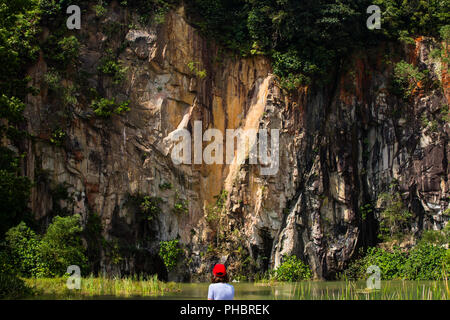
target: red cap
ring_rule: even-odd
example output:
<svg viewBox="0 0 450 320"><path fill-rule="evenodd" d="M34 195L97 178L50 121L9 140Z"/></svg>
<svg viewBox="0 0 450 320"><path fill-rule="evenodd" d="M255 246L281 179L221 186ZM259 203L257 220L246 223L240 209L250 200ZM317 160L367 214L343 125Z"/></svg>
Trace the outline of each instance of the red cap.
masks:
<svg viewBox="0 0 450 320"><path fill-rule="evenodd" d="M215 276L222 277L226 275L226 269L224 265L222 264L216 264L213 269L213 273Z"/></svg>

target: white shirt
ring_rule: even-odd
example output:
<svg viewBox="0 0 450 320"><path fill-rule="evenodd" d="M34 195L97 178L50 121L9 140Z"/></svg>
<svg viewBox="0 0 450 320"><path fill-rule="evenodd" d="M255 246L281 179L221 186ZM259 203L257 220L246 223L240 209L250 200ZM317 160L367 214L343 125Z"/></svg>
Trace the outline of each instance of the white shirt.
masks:
<svg viewBox="0 0 450 320"><path fill-rule="evenodd" d="M231 285L227 283L214 283L209 286L208 295L208 299L215 300L233 300L234 296L234 287Z"/></svg>

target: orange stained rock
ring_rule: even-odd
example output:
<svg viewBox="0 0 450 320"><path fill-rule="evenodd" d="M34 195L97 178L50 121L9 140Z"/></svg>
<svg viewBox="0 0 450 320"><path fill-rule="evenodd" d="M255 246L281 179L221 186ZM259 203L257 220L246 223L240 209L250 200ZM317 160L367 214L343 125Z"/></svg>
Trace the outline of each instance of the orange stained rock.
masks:
<svg viewBox="0 0 450 320"><path fill-rule="evenodd" d="M307 98L308 96L309 86L307 85L300 87L298 91L299 91L299 95L298 106L302 113L304 112L305 107L307 103ZM288 105L287 103L286 105Z"/></svg>
<svg viewBox="0 0 450 320"><path fill-rule="evenodd" d="M364 98L364 92L365 82L371 77L365 77L365 65L363 60L361 59L357 59L356 62L356 76L355 74L356 89L355 87L356 92L355 92L359 102L362 102Z"/></svg>
<svg viewBox="0 0 450 320"><path fill-rule="evenodd" d="M340 86L339 99L346 105L351 105L353 100L354 99L352 99L354 95L353 94L346 91L345 86L346 79L346 75L343 75L340 80Z"/></svg>
<svg viewBox="0 0 450 320"><path fill-rule="evenodd" d="M340 80L340 99L344 104L348 105L352 105L354 96L356 97L358 102L362 102L364 99L364 93L365 83L370 80L370 76L366 76L366 67L363 60L357 58L355 61L354 75L354 79L348 79L352 76L348 73L342 76ZM354 87L354 92L350 92L346 90L345 86L346 82L351 82Z"/></svg>
<svg viewBox="0 0 450 320"><path fill-rule="evenodd" d="M415 49L410 51L409 57L409 62L415 66L417 65L420 51L421 42L423 41L423 37L422 36L415 38Z"/></svg>

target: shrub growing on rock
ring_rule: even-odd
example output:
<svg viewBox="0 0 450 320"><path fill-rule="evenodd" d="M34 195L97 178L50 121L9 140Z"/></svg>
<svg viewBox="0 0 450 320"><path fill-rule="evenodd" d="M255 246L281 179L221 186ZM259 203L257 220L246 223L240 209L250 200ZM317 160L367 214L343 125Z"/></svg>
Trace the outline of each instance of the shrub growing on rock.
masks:
<svg viewBox="0 0 450 320"><path fill-rule="evenodd" d="M10 229L6 234L6 247L2 250L1 254L8 262L1 265L3 269L7 270L11 273L26 277L37 277L60 276L64 275L69 265L78 265L83 270L86 265L85 249L82 245L80 235L82 229L80 225L80 215L75 215L67 217L62 217L56 216L48 228L46 234L42 237L39 236L22 222L17 226Z"/></svg>
<svg viewBox="0 0 450 320"><path fill-rule="evenodd" d="M301 260L295 256L284 257L282 264L275 270L275 278L280 281L287 281L292 282L311 279L312 275L311 271L308 265Z"/></svg>
<svg viewBox="0 0 450 320"><path fill-rule="evenodd" d="M168 271L170 271L174 269L177 263L178 258L179 256L182 252L182 250L179 245L179 240L175 239L174 240L166 241L161 241L160 244L159 256L162 258L165 265Z"/></svg>

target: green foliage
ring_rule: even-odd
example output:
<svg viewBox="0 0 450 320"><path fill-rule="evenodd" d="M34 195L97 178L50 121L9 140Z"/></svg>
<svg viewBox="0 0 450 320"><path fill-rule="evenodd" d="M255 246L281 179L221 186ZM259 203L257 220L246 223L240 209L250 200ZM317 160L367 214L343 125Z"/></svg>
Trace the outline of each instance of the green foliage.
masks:
<svg viewBox="0 0 450 320"><path fill-rule="evenodd" d="M25 104L19 99L15 97L9 97L4 94L0 95L0 117L6 119L13 124L18 124L24 120L23 115L22 115L25 108ZM4 131L6 127L2 124L0 128Z"/></svg>
<svg viewBox="0 0 450 320"><path fill-rule="evenodd" d="M99 3L98 4L94 6L94 10L97 17L100 17L104 16L107 11L107 8L104 7L101 3L101 2Z"/></svg>
<svg viewBox="0 0 450 320"><path fill-rule="evenodd" d="M343 0L339 1L331 0L302 1L292 0L186 0L187 12L191 22L195 25L206 35L243 56L254 54L264 54L272 58L274 73L280 77L280 82L285 89L294 90L300 85L308 84L319 79L326 81L332 75L331 71L355 49L366 48L386 39L398 39L411 44L415 35L439 36L439 30L449 19L450 6L448 1L434 0L427 1L367 0ZM374 3L382 8L382 29L370 31L366 28L366 9Z"/></svg>
<svg viewBox="0 0 450 320"><path fill-rule="evenodd" d="M8 121L4 122L0 122L0 137L4 137L9 139L13 142L18 142L21 138L26 137L26 133L20 129L20 124L25 120L22 114L25 107L24 103L19 99L15 97L9 97L3 94L4 95L0 95L0 118Z"/></svg>
<svg viewBox="0 0 450 320"><path fill-rule="evenodd" d="M391 38L398 39L401 34L422 35L439 36L439 28L450 20L450 4L448 1L434 0L425 1L421 0L410 0L406 1L390 0L374 0L373 4L380 6L382 19L381 23L382 27L382 32Z"/></svg>
<svg viewBox="0 0 450 320"><path fill-rule="evenodd" d="M66 200L70 199L70 197L68 189L68 184L64 183L59 183L53 188L52 188L50 193L51 193L53 200L59 201L60 200Z"/></svg>
<svg viewBox="0 0 450 320"><path fill-rule="evenodd" d="M59 147L63 146L67 136L65 132L61 129L59 128L55 130L54 130L50 138L50 142L55 145Z"/></svg>
<svg viewBox="0 0 450 320"><path fill-rule="evenodd" d="M402 278L402 273L401 269L406 261L406 254L396 247L390 252L380 248L368 248L366 256L359 262L360 267L357 273L357 278L362 279L366 279L366 273L368 266L375 265L379 267L381 271L381 279L386 280L398 279Z"/></svg>
<svg viewBox="0 0 450 320"><path fill-rule="evenodd" d="M98 71L105 75L112 77L113 81L114 84L118 84L122 81L123 81L127 68L121 66L121 63L116 61L113 56L112 50L108 49L107 51L107 55L100 60L100 64L98 67Z"/></svg>
<svg viewBox="0 0 450 320"><path fill-rule="evenodd" d="M0 0L0 64L2 67L2 72L0 72L0 92L5 95L10 99L14 97L22 99L27 92L27 81L24 76L27 65L32 61L37 58L39 50L38 39L38 35L40 32L39 23L40 19L37 1L33 0L12 1L4 0Z"/></svg>
<svg viewBox="0 0 450 320"><path fill-rule="evenodd" d="M416 246L409 254L405 264L402 267L402 271L404 276L415 280L419 280L442 279L444 269L447 275L450 270L450 265L445 265L445 258L448 250L443 247L430 244Z"/></svg>
<svg viewBox="0 0 450 320"><path fill-rule="evenodd" d="M206 70L202 69L199 69L198 65L201 63L197 62L191 62L193 61L189 62L187 66L188 66L189 70L195 74L195 76L201 79L205 78L207 75Z"/></svg>
<svg viewBox="0 0 450 320"><path fill-rule="evenodd" d="M43 44L42 49L47 62L54 68L61 71L65 72L68 67L75 64L78 61L80 46L79 40L74 36L66 36L63 29L58 29L51 33Z"/></svg>
<svg viewBox="0 0 450 320"><path fill-rule="evenodd" d="M58 41L58 49L61 51L54 58L61 63L65 67L74 62L78 59L80 46L78 39L74 36L70 36L68 37L64 37Z"/></svg>
<svg viewBox="0 0 450 320"><path fill-rule="evenodd" d="M369 203L360 207L360 211L362 219L365 220L366 220L369 215L373 215L373 205Z"/></svg>
<svg viewBox="0 0 450 320"><path fill-rule="evenodd" d="M307 280L311 279L312 275L311 271L308 265L295 256L284 256L281 264L275 271L275 278L279 281L283 281L294 282L302 280Z"/></svg>
<svg viewBox="0 0 450 320"><path fill-rule="evenodd" d="M405 208L399 193L384 193L380 195L380 199L384 202L385 209L381 212L380 219L380 229L379 238L385 241L394 240L400 240L404 238L408 233L409 220L411 217L411 213Z"/></svg>
<svg viewBox="0 0 450 320"><path fill-rule="evenodd" d="M27 205L31 187L31 181L26 177L19 176L16 172L0 169L0 238L12 225L16 224L26 217L28 213Z"/></svg>
<svg viewBox="0 0 450 320"><path fill-rule="evenodd" d="M438 44L438 47L434 49L430 52L432 58L435 59L439 59L444 63L450 64L450 58L447 52L448 45L450 44L450 25L445 25L440 29L440 33L441 37L443 43Z"/></svg>
<svg viewBox="0 0 450 320"><path fill-rule="evenodd" d="M86 265L86 259L80 237L82 229L80 225L80 215L73 215L75 216L63 217L56 216L48 228L46 234L42 237L39 236L22 222L8 231L5 239L6 249L1 252L8 259L11 271L25 277L40 277L64 275L69 265L77 265L84 269Z"/></svg>
<svg viewBox="0 0 450 320"><path fill-rule="evenodd" d="M119 240L117 239L109 240L103 239L103 246L106 250L105 254L109 259L109 260L113 265L117 265L121 263L123 260L123 258L120 253L121 249L120 247Z"/></svg>
<svg viewBox="0 0 450 320"><path fill-rule="evenodd" d="M450 25L443 25L439 30L439 31L442 41L447 42L447 43L450 42Z"/></svg>
<svg viewBox="0 0 450 320"><path fill-rule="evenodd" d="M10 229L6 234L6 241L8 250L6 251L9 255L8 259L13 267L13 270L23 277L38 276L42 276L48 273L48 267L40 254L40 239L23 221L18 225Z"/></svg>
<svg viewBox="0 0 450 320"><path fill-rule="evenodd" d="M417 67L404 61L402 61L394 65L393 82L393 92L399 95L405 99L409 99L412 95L415 89L418 88L420 82L426 78L426 74L424 72L420 72Z"/></svg>
<svg viewBox="0 0 450 320"><path fill-rule="evenodd" d="M160 205L163 200L158 197L153 197L146 195L136 194L138 195L129 195L126 201L126 205L131 206L135 209L137 214L142 216L149 221L152 221L156 217L162 212Z"/></svg>
<svg viewBox="0 0 450 320"><path fill-rule="evenodd" d="M393 280L397 279L414 280L437 280L442 279L444 269L447 274L450 270L450 265L446 261L446 257L448 250L443 247L430 244L419 244L408 252L401 251L398 247L394 247L392 251L373 247L368 249L365 256L354 261L344 273L347 278L354 279L367 279L366 271L370 265L375 265L380 268L382 280Z"/></svg>
<svg viewBox="0 0 450 320"><path fill-rule="evenodd" d="M181 248L180 247L179 240L175 239L174 240L166 241L161 241L160 244L159 256L161 257L168 271L170 271L174 269L177 263L179 255L183 252Z"/></svg>
<svg viewBox="0 0 450 320"><path fill-rule="evenodd" d="M28 93L35 93L35 89L28 87L29 78L25 74L29 64L38 57L39 48L38 37L40 30L39 24L40 20L37 1L31 0L12 1L0 0L0 64L2 68L0 75L0 140L9 139L11 143L19 147L21 139L27 135L21 129L24 121L23 112L25 108L24 99ZM0 177L0 239L3 239L5 232L11 227L17 224L28 216L27 204L30 193L31 183L28 178L21 176L19 165L21 157L14 152L8 151L1 156Z"/></svg>
<svg viewBox="0 0 450 320"><path fill-rule="evenodd" d="M33 290L27 286L23 280L14 275L7 274L3 273L0 273L0 299L19 299L33 294Z"/></svg>
<svg viewBox="0 0 450 320"><path fill-rule="evenodd" d="M123 102L118 105L113 97L112 99L101 98L99 99L93 100L91 104L91 108L93 109L96 116L104 118L109 118L113 114L122 115L130 110L128 106L130 102L129 100Z"/></svg>
<svg viewBox="0 0 450 320"><path fill-rule="evenodd" d="M142 203L140 205L142 212L146 215L148 220L151 221L153 218L161 213L160 204L163 200L160 198L151 197L147 196L144 196Z"/></svg>
<svg viewBox="0 0 450 320"><path fill-rule="evenodd" d="M403 44L411 45L415 45L415 39L409 35L408 31L404 30L403 30L399 32L399 41L405 43Z"/></svg>
<svg viewBox="0 0 450 320"><path fill-rule="evenodd" d="M161 184L160 183L159 188L162 190L169 190L173 188L173 185L172 184L168 182L165 182Z"/></svg>
<svg viewBox="0 0 450 320"><path fill-rule="evenodd" d="M445 245L449 243L450 243L450 223L447 223L443 230L425 230L422 234L419 244L424 245L430 244L435 245Z"/></svg>
<svg viewBox="0 0 450 320"><path fill-rule="evenodd" d="M49 70L46 74L45 72L43 79L44 81L47 85L49 89L55 93L58 93L61 88L61 77L59 73L57 71L53 70Z"/></svg>
<svg viewBox="0 0 450 320"><path fill-rule="evenodd" d="M228 195L228 193L226 190L222 190L219 194L219 195L215 196L216 202L212 205L208 206L207 209L206 221L211 224L213 224L217 223L220 218L220 215L225 206Z"/></svg>
<svg viewBox="0 0 450 320"><path fill-rule="evenodd" d="M189 203L188 200L186 200L180 197L178 190L176 190L175 193L175 197L174 206L173 210L175 214L187 214L189 213L189 209L188 207Z"/></svg>
<svg viewBox="0 0 450 320"><path fill-rule="evenodd" d="M359 40L363 38L365 22L358 12L364 12L367 7L363 1L309 1L286 0L282 1L268 0L261 1L249 0L219 1L189 0L187 10L194 23L206 34L243 55L266 53L272 58L274 71L281 79L282 85L288 89L293 89L302 84L310 83L312 77L329 75L327 68L331 68L337 57L346 54Z"/></svg>
<svg viewBox="0 0 450 320"><path fill-rule="evenodd" d="M73 265L78 265L83 270L86 266L85 250L82 244L80 236L82 229L80 222L81 217L77 214L76 215L65 217L55 216L52 223L51 223L41 241L39 249L40 255L49 269L49 273L45 276L53 276L65 274L68 266Z"/></svg>

